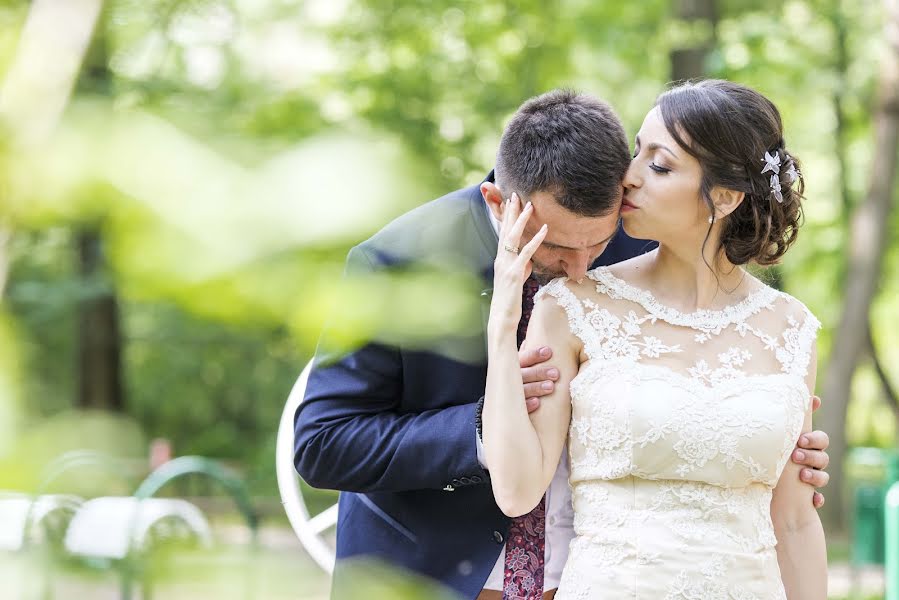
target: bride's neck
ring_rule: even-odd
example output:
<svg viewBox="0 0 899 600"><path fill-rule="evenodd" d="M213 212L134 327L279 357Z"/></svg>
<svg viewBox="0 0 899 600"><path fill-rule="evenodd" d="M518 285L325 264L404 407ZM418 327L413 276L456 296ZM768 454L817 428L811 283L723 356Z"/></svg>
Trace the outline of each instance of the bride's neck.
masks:
<svg viewBox="0 0 899 600"><path fill-rule="evenodd" d="M705 254L680 252L673 248L660 245L649 262L645 275L652 283L655 295L667 304L685 312L692 312L697 310L721 308L740 300L747 292L746 272L729 262L722 252L716 254L708 249Z"/></svg>

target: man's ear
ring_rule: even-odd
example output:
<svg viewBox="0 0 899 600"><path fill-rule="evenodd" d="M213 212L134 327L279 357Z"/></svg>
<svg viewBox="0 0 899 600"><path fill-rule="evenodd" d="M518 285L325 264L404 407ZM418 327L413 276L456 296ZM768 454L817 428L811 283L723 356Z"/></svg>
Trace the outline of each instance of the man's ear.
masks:
<svg viewBox="0 0 899 600"><path fill-rule="evenodd" d="M742 203L745 198L745 193L722 187L714 187L711 192L711 196L715 210L716 219L720 219L725 217L732 213Z"/></svg>
<svg viewBox="0 0 899 600"><path fill-rule="evenodd" d="M506 207L501 190L493 183L488 182L483 182L480 186L480 190L483 197L487 203L492 213L497 220L502 222L503 214Z"/></svg>

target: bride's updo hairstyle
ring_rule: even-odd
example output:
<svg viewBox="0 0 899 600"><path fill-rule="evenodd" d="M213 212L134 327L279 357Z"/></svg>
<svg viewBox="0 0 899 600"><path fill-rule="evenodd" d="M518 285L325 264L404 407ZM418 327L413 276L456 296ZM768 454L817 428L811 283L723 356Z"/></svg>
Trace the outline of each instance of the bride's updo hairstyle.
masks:
<svg viewBox="0 0 899 600"><path fill-rule="evenodd" d="M706 80L681 84L663 93L657 102L667 130L683 149L698 160L702 168L701 195L714 215L711 191L717 186L745 193L745 198L732 213L718 220L722 221L720 247L732 264L743 265L752 262L762 265L776 264L796 239L802 215L801 206L804 188L799 161L786 150L781 116L775 105L761 94L745 86L722 80Z"/></svg>

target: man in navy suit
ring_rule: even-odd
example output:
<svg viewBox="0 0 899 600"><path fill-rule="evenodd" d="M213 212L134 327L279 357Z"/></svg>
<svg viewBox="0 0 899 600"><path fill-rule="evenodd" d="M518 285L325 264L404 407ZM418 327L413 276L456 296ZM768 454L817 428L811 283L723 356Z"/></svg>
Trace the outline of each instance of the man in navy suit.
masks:
<svg viewBox="0 0 899 600"><path fill-rule="evenodd" d="M446 312L438 298L469 293L480 305L480 314L468 319L462 315L450 334L406 340L396 332L384 331L360 349L335 359L320 350L295 422L295 462L298 473L312 486L340 490L333 597L348 597L345 567L351 557L372 557L440 582L464 598L501 598L504 550L510 523L494 502L488 473L479 459L478 413L486 378L485 327L497 245L497 215L513 191L534 205L534 222L549 223L549 235L533 259L535 276L543 282L562 275L579 280L589 268L630 258L654 246L650 243L628 238L618 228L621 182L630 160L624 129L611 108L593 97L557 90L525 102L505 129L497 156L496 169L480 184L456 191L405 214L348 253L347 276L368 277L423 268L446 272L446 290L434 289L433 301L415 307L409 318L433 322ZM544 590L553 595L573 534L565 457L546 497ZM528 409L539 409L539 398L552 388L551 348L521 356ZM805 479L817 487L826 484L826 435L812 431L803 459ZM475 284L459 292L459 274L466 275ZM525 231L524 244L537 230Z"/></svg>

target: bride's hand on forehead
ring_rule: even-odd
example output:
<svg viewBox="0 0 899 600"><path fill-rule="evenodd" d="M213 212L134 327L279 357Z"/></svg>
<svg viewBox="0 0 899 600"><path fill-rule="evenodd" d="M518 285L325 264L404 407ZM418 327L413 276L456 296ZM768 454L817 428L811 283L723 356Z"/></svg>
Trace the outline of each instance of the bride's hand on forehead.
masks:
<svg viewBox="0 0 899 600"><path fill-rule="evenodd" d="M494 263L494 288L491 309L491 316L497 326L510 326L515 330L521 317L521 293L525 280L530 276L532 268L531 259L547 234L548 227L545 223L528 243L520 247L521 239L526 225L533 213L533 205L529 202L522 208L520 198L514 192L511 198L506 200L500 227L496 259Z"/></svg>

